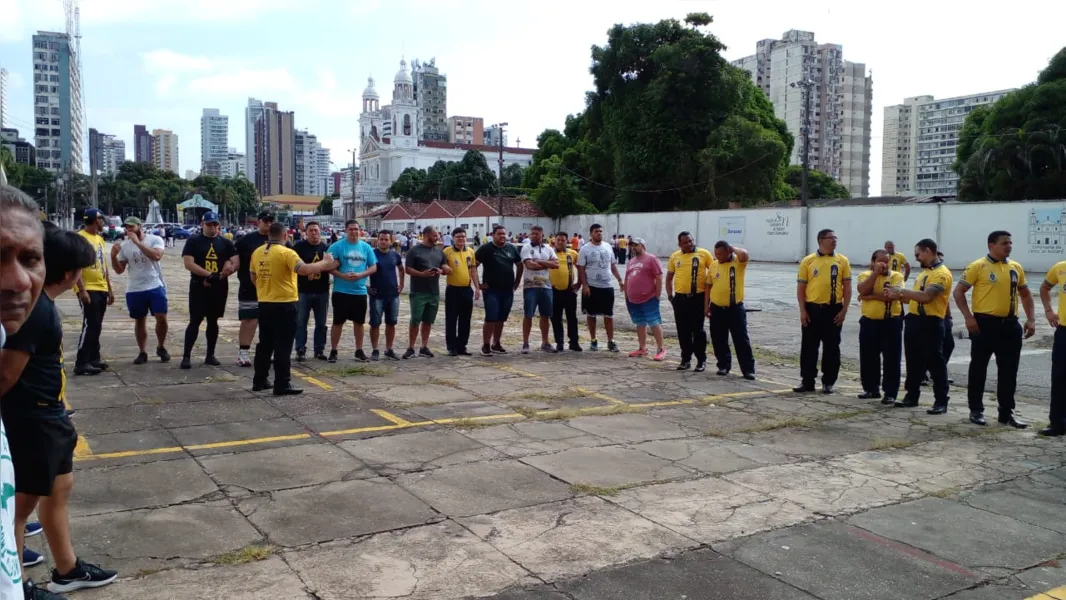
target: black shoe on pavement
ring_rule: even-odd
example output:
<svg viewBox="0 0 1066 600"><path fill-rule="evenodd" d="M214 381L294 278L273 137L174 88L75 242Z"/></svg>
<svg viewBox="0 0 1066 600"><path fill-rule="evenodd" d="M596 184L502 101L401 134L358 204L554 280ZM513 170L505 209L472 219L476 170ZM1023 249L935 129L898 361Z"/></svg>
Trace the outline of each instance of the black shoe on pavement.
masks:
<svg viewBox="0 0 1066 600"><path fill-rule="evenodd" d="M490 344L483 344L481 351L482 356L491 356L493 355Z"/></svg>
<svg viewBox="0 0 1066 600"><path fill-rule="evenodd" d="M1038 431L1038 435L1046 437L1059 437L1066 436L1066 425L1059 426L1049 425L1049 426Z"/></svg>
<svg viewBox="0 0 1066 600"><path fill-rule="evenodd" d="M876 399L881 397L881 393L876 392L867 391L857 395L857 399Z"/></svg>
<svg viewBox="0 0 1066 600"><path fill-rule="evenodd" d="M821 391L824 394L828 395L834 393L834 386L832 385L823 385Z"/></svg>
<svg viewBox="0 0 1066 600"><path fill-rule="evenodd" d="M336 363L338 359L337 354L337 350L335 349L331 349L327 361L330 363Z"/></svg>
<svg viewBox="0 0 1066 600"><path fill-rule="evenodd" d="M179 368L185 370L191 369L191 358L186 356L182 358Z"/></svg>
<svg viewBox="0 0 1066 600"><path fill-rule="evenodd" d="M385 357L395 361L401 358L396 354L394 350L388 348L384 353Z"/></svg>
<svg viewBox="0 0 1066 600"><path fill-rule="evenodd" d="M354 356L355 360L361 362L368 362L370 360L362 349L356 349Z"/></svg>
<svg viewBox="0 0 1066 600"><path fill-rule="evenodd" d="M728 376L729 372L729 369L718 369L716 374L719 376Z"/></svg>
<svg viewBox="0 0 1066 600"><path fill-rule="evenodd" d="M213 355L207 355L204 360L204 364L211 366L221 366L222 363Z"/></svg>
<svg viewBox="0 0 1066 600"><path fill-rule="evenodd" d="M75 367L74 374L77 376L90 376L97 375L103 372L103 370L91 365L81 365Z"/></svg>
<svg viewBox="0 0 1066 600"><path fill-rule="evenodd" d="M564 344L560 343L555 344L556 353L559 353L564 352Z"/></svg>
<svg viewBox="0 0 1066 600"><path fill-rule="evenodd" d="M448 350L447 352L447 356L452 357L458 357L458 352L454 350Z"/></svg>
<svg viewBox="0 0 1066 600"><path fill-rule="evenodd" d="M255 392L264 391L273 387L272 383L268 380L261 381L253 381L252 391Z"/></svg>
<svg viewBox="0 0 1066 600"><path fill-rule="evenodd" d="M796 393L808 393L815 392L815 388L814 384L807 384L805 383L800 385L793 388L792 391Z"/></svg>
<svg viewBox="0 0 1066 600"><path fill-rule="evenodd" d="M83 589L101 587L110 583L116 579L117 571L103 569L98 566L77 559L75 567L70 572L61 575L57 570L53 569L51 581L49 587L49 592L68 592Z"/></svg>
<svg viewBox="0 0 1066 600"><path fill-rule="evenodd" d="M419 356L429 358L433 358L434 354L430 351L428 347L422 346L419 351Z"/></svg>
<svg viewBox="0 0 1066 600"><path fill-rule="evenodd" d="M934 404L933 407L927 410L927 414L932 415L937 415L946 414L948 410L947 404Z"/></svg>
<svg viewBox="0 0 1066 600"><path fill-rule="evenodd" d="M704 372L706 368L706 366L705 362L700 361L702 362L697 362L697 364L693 370L695 371L693 372Z"/></svg>
<svg viewBox="0 0 1066 600"><path fill-rule="evenodd" d="M304 350L297 350L295 359L296 361L301 363L306 361L306 351Z"/></svg>
<svg viewBox="0 0 1066 600"><path fill-rule="evenodd" d="M463 347L456 352L460 356L472 356L472 353L468 351L466 347Z"/></svg>
<svg viewBox="0 0 1066 600"><path fill-rule="evenodd" d="M415 356L416 354L415 350L413 348L409 347L404 353L402 356L402 359L409 359Z"/></svg>
<svg viewBox="0 0 1066 600"><path fill-rule="evenodd" d="M755 373L744 373L742 377L746 380L752 381L756 380L756 376Z"/></svg>
<svg viewBox="0 0 1066 600"><path fill-rule="evenodd" d="M370 356L371 361L379 361L380 359L380 353L378 349L373 349Z"/></svg>
<svg viewBox="0 0 1066 600"><path fill-rule="evenodd" d="M583 349L579 344L575 343L571 343L568 347L570 351L577 352L581 352L584 350Z"/></svg>
<svg viewBox="0 0 1066 600"><path fill-rule="evenodd" d="M901 401L896 401L894 404L895 407L908 408L914 408L919 406L919 401L916 399L909 398L905 396Z"/></svg>
<svg viewBox="0 0 1066 600"><path fill-rule="evenodd" d="M1021 420L1012 412L1011 414L999 416L998 421L1001 424L1008 425L1017 429L1024 429L1028 428L1029 424Z"/></svg>
<svg viewBox="0 0 1066 600"><path fill-rule="evenodd" d="M159 358L161 362L166 363L170 361L171 357L168 351L163 347L157 347L156 354Z"/></svg>
<svg viewBox="0 0 1066 600"><path fill-rule="evenodd" d="M619 349L617 345L613 340L609 340L607 345L608 351L615 353L619 352Z"/></svg>
<svg viewBox="0 0 1066 600"><path fill-rule="evenodd" d="M326 354L323 352L316 352L313 357L317 360L327 361L328 360Z"/></svg>
<svg viewBox="0 0 1066 600"><path fill-rule="evenodd" d="M140 352L134 360L133 363L135 365L141 365L147 363L148 359L148 356L146 352Z"/></svg>
<svg viewBox="0 0 1066 600"><path fill-rule="evenodd" d="M975 412L971 411L969 417L970 422L976 425L983 426L987 425L987 422L982 412Z"/></svg>
<svg viewBox="0 0 1066 600"><path fill-rule="evenodd" d="M505 348L499 344L493 344L492 349L493 354L507 354L507 348Z"/></svg>
<svg viewBox="0 0 1066 600"><path fill-rule="evenodd" d="M277 388L273 390L273 395L277 396L298 395L303 393L303 389L293 387L291 383L285 387L281 388Z"/></svg>
<svg viewBox="0 0 1066 600"><path fill-rule="evenodd" d="M108 370L109 364L105 362L100 360L92 361L88 364L102 371Z"/></svg>
<svg viewBox="0 0 1066 600"><path fill-rule="evenodd" d="M55 594L44 588L37 585L31 580L24 580L23 591L25 600L65 600L65 597Z"/></svg>
<svg viewBox="0 0 1066 600"><path fill-rule="evenodd" d="M927 376L925 379L924 377L920 383L921 386L926 387L930 386L931 385L931 381Z"/></svg>
<svg viewBox="0 0 1066 600"><path fill-rule="evenodd" d="M887 395L882 398L880 403L883 405L895 405L896 401L896 397L887 396Z"/></svg>
<svg viewBox="0 0 1066 600"><path fill-rule="evenodd" d="M685 371L690 369L691 365L689 361L682 361L676 368L677 371Z"/></svg>

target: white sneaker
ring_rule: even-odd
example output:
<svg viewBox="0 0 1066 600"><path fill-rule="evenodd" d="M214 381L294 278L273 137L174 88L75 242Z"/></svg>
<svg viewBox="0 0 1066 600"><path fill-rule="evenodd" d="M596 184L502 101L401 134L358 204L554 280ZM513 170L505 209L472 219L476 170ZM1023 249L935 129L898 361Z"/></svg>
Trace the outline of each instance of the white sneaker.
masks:
<svg viewBox="0 0 1066 600"><path fill-rule="evenodd" d="M243 367L248 367L252 366L252 363L249 350L240 349L238 354L237 365Z"/></svg>

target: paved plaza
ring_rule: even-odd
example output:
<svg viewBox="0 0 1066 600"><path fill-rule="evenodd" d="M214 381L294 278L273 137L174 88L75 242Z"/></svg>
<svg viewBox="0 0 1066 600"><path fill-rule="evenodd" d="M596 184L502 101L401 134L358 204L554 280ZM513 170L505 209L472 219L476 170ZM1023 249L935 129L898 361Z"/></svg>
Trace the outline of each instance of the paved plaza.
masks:
<svg viewBox="0 0 1066 600"><path fill-rule="evenodd" d="M513 314L504 336L507 356L444 357L443 306L430 343L436 358L357 364L349 327L337 362L293 363L301 397L251 392L251 369L236 367L236 281L217 350L223 367L204 366L202 332L191 370L179 370L188 283L179 248L168 248L163 264L170 290L172 362L133 366L137 351L121 294L126 277L115 277L117 299L104 324L103 353L112 369L93 378L70 375L81 318L73 295L61 297L68 359L68 396L80 434L71 520L78 555L121 572L118 583L74 596L89 599L453 599L491 597L501 600L893 600L950 598L954 600L1066 599L1066 443L995 425L981 429L966 422L965 388L953 388L950 414L929 417L930 392L919 410L889 408L857 397L857 308L851 311L844 335L845 372L835 394L796 395L799 340L793 265L751 264L747 288L750 329L757 349L757 381L706 373L676 372L677 344L671 336L667 363L625 357L637 344L621 301L616 308L621 353L520 354L520 320ZM1037 338L1027 342L1020 379L1020 412L1035 424L1046 420L1051 338L1044 322ZM402 304L397 349L406 347L406 298ZM479 345L482 308L477 306L471 348ZM952 361L952 377L964 384L966 363ZM673 336L672 311L664 304L665 330ZM956 357L968 358L968 341L960 339ZM43 566L29 576L45 579Z"/></svg>

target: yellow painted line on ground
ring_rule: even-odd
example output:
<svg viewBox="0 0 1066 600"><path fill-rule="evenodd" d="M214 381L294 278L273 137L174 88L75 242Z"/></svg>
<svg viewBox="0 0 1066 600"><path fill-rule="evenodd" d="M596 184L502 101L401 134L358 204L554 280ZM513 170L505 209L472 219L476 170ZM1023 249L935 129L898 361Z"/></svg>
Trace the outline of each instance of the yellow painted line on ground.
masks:
<svg viewBox="0 0 1066 600"><path fill-rule="evenodd" d="M493 364L490 363L489 366L506 372L533 379L540 379L539 375L505 365Z"/></svg>
<svg viewBox="0 0 1066 600"><path fill-rule="evenodd" d="M371 409L371 412L380 417L396 425L406 427L411 426L410 422L385 410L379 409Z"/></svg>
<svg viewBox="0 0 1066 600"><path fill-rule="evenodd" d="M423 423L411 423L408 425L390 425L376 426L321 432L318 435L325 437L356 434L372 432L386 431L409 428L425 424Z"/></svg>
<svg viewBox="0 0 1066 600"><path fill-rule="evenodd" d="M574 390L586 396L602 400L616 405L625 404L622 400L597 392L592 391L582 387L576 387Z"/></svg>
<svg viewBox="0 0 1066 600"><path fill-rule="evenodd" d="M287 435L257 438L246 440L238 440L210 443L185 446L185 450L200 450L215 449L267 443L283 441L287 441L310 438L312 435L305 433L299 434L291 434Z"/></svg>
<svg viewBox="0 0 1066 600"><path fill-rule="evenodd" d="M174 453L184 452L186 448L179 446L173 447L166 447L143 450L120 451L116 452L96 454L80 457L76 455L74 460L79 461L120 458L125 458L148 455Z"/></svg>
<svg viewBox="0 0 1066 600"><path fill-rule="evenodd" d="M85 436L79 433L74 452L75 459L87 457L92 455L92 451L88 442Z"/></svg>
<svg viewBox="0 0 1066 600"><path fill-rule="evenodd" d="M1027 599L1025 600L1066 600L1066 586L1063 586L1050 590Z"/></svg>
<svg viewBox="0 0 1066 600"><path fill-rule="evenodd" d="M694 404L698 401L691 399L679 399L681 400L661 401L656 401L644 403L632 403L630 406L642 408L669 407Z"/></svg>
<svg viewBox="0 0 1066 600"><path fill-rule="evenodd" d="M300 377L306 381L326 391L333 391L334 387L327 383L314 377L302 375Z"/></svg>

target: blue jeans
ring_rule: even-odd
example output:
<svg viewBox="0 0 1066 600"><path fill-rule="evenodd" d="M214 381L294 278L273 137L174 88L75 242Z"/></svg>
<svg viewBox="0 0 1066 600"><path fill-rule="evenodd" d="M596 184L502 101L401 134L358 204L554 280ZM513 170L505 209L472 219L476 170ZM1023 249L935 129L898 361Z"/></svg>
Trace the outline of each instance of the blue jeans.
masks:
<svg viewBox="0 0 1066 600"><path fill-rule="evenodd" d="M307 352L307 327L310 315L313 311L315 322L313 344L315 354L324 353L327 334L326 320L329 303L329 293L299 293L295 344L297 352Z"/></svg>

